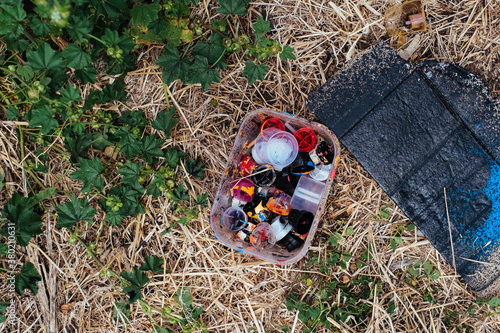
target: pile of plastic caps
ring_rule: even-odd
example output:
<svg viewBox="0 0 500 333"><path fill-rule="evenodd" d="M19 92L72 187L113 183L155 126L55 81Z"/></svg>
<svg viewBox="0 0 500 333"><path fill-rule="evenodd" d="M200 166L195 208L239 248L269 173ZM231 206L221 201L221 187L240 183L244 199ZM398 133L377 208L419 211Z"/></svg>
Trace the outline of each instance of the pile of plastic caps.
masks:
<svg viewBox="0 0 500 333"><path fill-rule="evenodd" d="M225 210L222 221L224 226L235 233L234 237L254 247L268 249L276 245L283 247L289 252L301 248L314 220L315 214L326 187L326 181L329 177L335 155L333 146L318 137L314 131L307 127L296 129L277 118L268 118L261 124L259 133L256 139L248 145L252 154L242 156L239 166L239 172L241 177L231 183L232 206Z"/></svg>

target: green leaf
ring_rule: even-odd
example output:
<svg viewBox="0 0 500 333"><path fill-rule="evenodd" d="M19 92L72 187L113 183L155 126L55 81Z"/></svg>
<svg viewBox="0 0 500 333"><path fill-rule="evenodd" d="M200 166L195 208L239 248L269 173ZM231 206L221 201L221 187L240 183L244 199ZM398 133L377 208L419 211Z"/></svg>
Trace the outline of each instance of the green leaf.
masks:
<svg viewBox="0 0 500 333"><path fill-rule="evenodd" d="M177 1L173 1L171 8L168 14L169 17L178 18L182 18L183 16L187 16L190 14L190 10L187 2L183 0L175 0Z"/></svg>
<svg viewBox="0 0 500 333"><path fill-rule="evenodd" d="M176 110L175 107L171 107L168 111L164 112L159 112L156 118L151 124L153 128L164 132L165 136L168 138L172 135L171 131L176 125L179 121L178 119L173 119L172 117L175 113Z"/></svg>
<svg viewBox="0 0 500 333"><path fill-rule="evenodd" d="M191 307L193 300L190 293L190 288L186 286L184 294L179 288L177 291L177 295L174 295L174 299L181 305L183 309L188 309Z"/></svg>
<svg viewBox="0 0 500 333"><path fill-rule="evenodd" d="M80 90L79 89L74 87L69 81L66 85L65 89L62 89L58 92L60 92L62 96L61 101L66 102L72 101L76 102L81 100Z"/></svg>
<svg viewBox="0 0 500 333"><path fill-rule="evenodd" d="M14 121L18 118L19 114L19 110L18 108L14 106L10 106L7 110L7 118L10 120Z"/></svg>
<svg viewBox="0 0 500 333"><path fill-rule="evenodd" d="M34 202L37 203L42 202L42 201L47 199L57 193L57 189L54 187L50 187L45 190L38 192L34 197Z"/></svg>
<svg viewBox="0 0 500 333"><path fill-rule="evenodd" d="M85 128L86 123L82 122L71 123L71 127L74 133L80 136L82 136L83 132Z"/></svg>
<svg viewBox="0 0 500 333"><path fill-rule="evenodd" d="M87 99L83 107L83 111L91 110L96 104L101 104L106 103L110 101L109 97L104 95L103 91L101 91L91 90L87 97Z"/></svg>
<svg viewBox="0 0 500 333"><path fill-rule="evenodd" d="M203 193L205 194L198 194L196 200L195 199L195 204L203 207L206 207L208 203L207 196L208 198L208 193Z"/></svg>
<svg viewBox="0 0 500 333"><path fill-rule="evenodd" d="M269 22L264 20L261 16L259 16L256 23L252 25L254 30L255 36L257 41L265 37L265 33L270 32L271 30L270 24Z"/></svg>
<svg viewBox="0 0 500 333"><path fill-rule="evenodd" d="M92 143L90 134L87 133L76 135L68 128L63 131L64 142L65 148L70 154L70 159L72 163L77 163L79 157L86 157L88 151Z"/></svg>
<svg viewBox="0 0 500 333"><path fill-rule="evenodd" d="M416 277L420 274L418 269L413 268L415 267L410 266L408 267L408 271L412 276Z"/></svg>
<svg viewBox="0 0 500 333"><path fill-rule="evenodd" d="M245 6L246 5L251 2L249 1L251 0L218 0L220 6L221 7L217 8L217 12L224 15L228 15L232 14L237 15L245 15L249 12L248 11Z"/></svg>
<svg viewBox="0 0 500 333"><path fill-rule="evenodd" d="M265 64L256 65L253 61L249 60L245 62L245 68L243 72L243 76L246 76L248 79L248 84L252 84L257 80L264 80L265 76L269 69L268 68Z"/></svg>
<svg viewBox="0 0 500 333"><path fill-rule="evenodd" d="M165 46L166 51L165 55L159 57L156 61L156 65L163 67L163 79L164 83L169 84L178 79L185 80L185 77L188 72L190 66L190 62L186 59L181 60L178 51L176 47L170 46Z"/></svg>
<svg viewBox="0 0 500 333"><path fill-rule="evenodd" d="M128 216L134 216L138 214L142 214L145 212L144 208L140 202L139 198L143 193L143 191L137 191L136 189L126 186L120 186L114 187L109 191L109 194L117 196L119 198L123 205L118 211L111 214L108 210L107 213L111 215L118 215L122 217L122 219Z"/></svg>
<svg viewBox="0 0 500 333"><path fill-rule="evenodd" d="M139 269L143 271L150 271L154 273L163 273L163 268L160 266L162 266L164 262L163 258L156 256L147 256L144 258L145 262L144 263Z"/></svg>
<svg viewBox="0 0 500 333"><path fill-rule="evenodd" d="M126 95L125 87L126 85L124 81L125 77L125 75L121 75L121 76L115 79L113 83L108 85L102 90L103 96L109 100L125 101L127 100Z"/></svg>
<svg viewBox="0 0 500 333"><path fill-rule="evenodd" d="M142 112L134 111L125 111L119 119L123 124L126 124L132 127L138 127L142 128L148 124L149 124L148 120L144 118L143 114Z"/></svg>
<svg viewBox="0 0 500 333"><path fill-rule="evenodd" d="M189 194L187 190L185 190L182 184L179 184L177 188L173 190L173 192L174 196L172 200L175 202L177 202L185 200L189 200Z"/></svg>
<svg viewBox="0 0 500 333"><path fill-rule="evenodd" d="M118 213L114 212L110 212L105 219L105 221L107 221L109 226L113 226L114 225L119 226L121 225L121 221L127 217L127 215L122 215Z"/></svg>
<svg viewBox="0 0 500 333"><path fill-rule="evenodd" d="M429 261L428 261L423 264L424 273L428 276L429 276L433 268L433 263Z"/></svg>
<svg viewBox="0 0 500 333"><path fill-rule="evenodd" d="M141 163L139 162L135 163L127 162L124 167L118 170L118 173L123 176L120 181L122 184L127 185L139 192L143 192L144 190L140 184L138 180L141 172Z"/></svg>
<svg viewBox="0 0 500 333"><path fill-rule="evenodd" d="M184 83L190 84L199 83L201 84L203 90L208 89L213 82L220 82L220 78L217 69L208 69L208 59L204 57L199 56L195 56L195 60L189 68L189 71Z"/></svg>
<svg viewBox="0 0 500 333"><path fill-rule="evenodd" d="M178 24L173 21L175 20L170 20L165 24L160 24L165 26L165 27L159 34L159 36L165 40L168 46L177 48L181 43L181 38L183 30Z"/></svg>
<svg viewBox="0 0 500 333"><path fill-rule="evenodd" d="M30 81L32 80L34 76L34 72L31 66L27 65L21 66L22 65L18 65L16 72L22 79L26 81Z"/></svg>
<svg viewBox="0 0 500 333"><path fill-rule="evenodd" d="M28 60L27 63L35 70L60 69L64 69L64 64L60 53L53 50L48 43L44 42L34 51L29 51L25 54Z"/></svg>
<svg viewBox="0 0 500 333"><path fill-rule="evenodd" d="M395 251L397 247L396 243L393 237L392 239L391 237L390 241L390 245L393 251Z"/></svg>
<svg viewBox="0 0 500 333"><path fill-rule="evenodd" d="M90 65L90 61L91 59L90 55L83 51L81 48L74 44L69 44L66 49L62 52L62 56L66 59L66 66L77 69L82 69Z"/></svg>
<svg viewBox="0 0 500 333"><path fill-rule="evenodd" d="M131 304L138 300L142 299L141 289L149 280L146 274L142 271L134 267L132 272L121 272L120 274L125 280L129 281L131 285L123 288L124 292L130 297L128 303Z"/></svg>
<svg viewBox="0 0 500 333"><path fill-rule="evenodd" d="M147 5L134 5L130 12L132 19L132 25L137 26L141 26L146 27L153 21L158 20L158 13L161 9L160 5L156 4L151 4Z"/></svg>
<svg viewBox="0 0 500 333"><path fill-rule="evenodd" d="M346 235L351 235L353 232L353 226L348 226L345 232Z"/></svg>
<svg viewBox="0 0 500 333"><path fill-rule="evenodd" d="M147 193L148 195L152 195L155 198L159 197L162 193L160 186L161 187L166 188L166 184L161 175L155 174L154 179L150 185L146 187Z"/></svg>
<svg viewBox="0 0 500 333"><path fill-rule="evenodd" d="M176 147L172 147L174 148L169 148L165 150L165 160L171 168L175 168L179 163L181 158L185 158L189 155L181 151Z"/></svg>
<svg viewBox="0 0 500 333"><path fill-rule="evenodd" d="M24 296L24 290L29 289L35 296L38 292L38 288L37 283L41 281L41 277L34 266L31 262L25 262L19 274L15 275L15 290L20 296Z"/></svg>
<svg viewBox="0 0 500 333"><path fill-rule="evenodd" d="M88 226L90 227L94 217L96 210L90 206L86 198L79 200L73 195L71 195L70 200L62 205L56 206L56 209L58 216L56 227L61 228L66 227L64 228L70 229L80 221L84 221L88 222Z"/></svg>
<svg viewBox="0 0 500 333"><path fill-rule="evenodd" d="M413 231L415 229L415 225L410 223L407 227L407 231Z"/></svg>
<svg viewBox="0 0 500 333"><path fill-rule="evenodd" d="M21 39L17 36L12 33L9 33L2 37L2 39L6 45L8 50L18 51L23 52L32 44L24 39Z"/></svg>
<svg viewBox="0 0 500 333"><path fill-rule="evenodd" d="M0 323L4 323L5 322L7 318L5 315L7 311L7 309L10 305L12 303L8 302L0 302ZM0 245L4 245L5 244L0 244Z"/></svg>
<svg viewBox="0 0 500 333"><path fill-rule="evenodd" d="M115 144L108 140L108 136L106 133L100 132L96 132L92 134L92 145L95 149L103 151L107 146L112 146Z"/></svg>
<svg viewBox="0 0 500 333"><path fill-rule="evenodd" d="M41 21L39 18L34 18L31 23L31 28L33 32L36 36L40 36L47 35L51 29L51 25L50 23Z"/></svg>
<svg viewBox="0 0 500 333"><path fill-rule="evenodd" d="M97 19L102 15L105 19L105 21L108 21L116 19L122 15L128 14L127 2L122 0L90 0L92 7L90 8L95 8L95 12L94 14Z"/></svg>
<svg viewBox="0 0 500 333"><path fill-rule="evenodd" d="M159 35L155 33L154 29L151 28L145 29L143 27L137 26L131 28L131 35L135 37L135 42L138 44L142 43L144 44L157 43L161 43L163 42L163 38ZM157 22L159 21L154 21Z"/></svg>
<svg viewBox="0 0 500 333"><path fill-rule="evenodd" d="M498 297L494 297L490 299L487 303L489 305L493 307L498 307L500 304L500 299Z"/></svg>
<svg viewBox="0 0 500 333"><path fill-rule="evenodd" d="M190 175L201 179L205 177L204 170L204 165L202 162L200 157L197 157L196 160L188 159L185 164L185 168L186 170Z"/></svg>
<svg viewBox="0 0 500 333"><path fill-rule="evenodd" d="M16 37L20 35L24 30L23 26L17 22L24 20L23 19L26 17L26 13L23 8L22 3L18 3L14 6L4 5L0 5L0 22L3 22L0 25L0 36L11 32Z"/></svg>
<svg viewBox="0 0 500 333"><path fill-rule="evenodd" d="M293 48L287 45L286 44L283 48L282 52L280 54L280 58L285 61L289 59L294 60L296 59L296 57L293 52L294 50Z"/></svg>
<svg viewBox="0 0 500 333"><path fill-rule="evenodd" d="M328 241L334 246L337 246L339 241L343 239L342 235L337 232L336 232L330 236Z"/></svg>
<svg viewBox="0 0 500 333"><path fill-rule="evenodd" d="M128 157L126 158L130 158L134 155L140 155L141 151L141 145L139 141L137 139L132 133L126 132L126 133L121 135L120 142L120 151L124 153Z"/></svg>
<svg viewBox="0 0 500 333"><path fill-rule="evenodd" d="M98 191L103 191L104 187L104 181L100 173L103 169L103 166L99 158L96 157L92 160L82 159L84 158L78 158L77 166L79 167L79 170L74 171L70 176L71 179L76 179L82 181L84 185L81 190L83 192L90 192L94 186Z"/></svg>
<svg viewBox="0 0 500 333"><path fill-rule="evenodd" d="M113 310L113 314L115 319L121 320L123 319L127 324L129 321L130 316L131 312L130 309L130 305L124 302L116 302L114 305Z"/></svg>
<svg viewBox="0 0 500 333"><path fill-rule="evenodd" d="M131 52L135 45L135 43L132 37L124 35L120 37L117 31L109 30L111 29L107 28L104 35L101 39L104 41L106 46L109 47L113 46L117 46L122 49L124 54Z"/></svg>
<svg viewBox="0 0 500 333"><path fill-rule="evenodd" d="M178 223L184 226L186 226L188 223L187 217L186 216L182 216L182 218L181 216L177 222Z"/></svg>
<svg viewBox="0 0 500 333"><path fill-rule="evenodd" d="M15 229L14 235L17 243L23 247L27 246L32 237L42 233L41 227L42 223L40 214L34 211L35 200L23 197L15 192L4 207L1 216L12 223ZM7 237L10 236L12 231L4 224L1 230L1 234Z"/></svg>
<svg viewBox="0 0 500 333"><path fill-rule="evenodd" d="M196 55L205 57L208 59L208 63L212 64L213 67L222 69L226 69L227 65L226 60L223 56L226 50L225 46L223 44L223 38L219 34L213 33L210 38L210 43L203 42L201 41L196 44L191 53L192 55L196 56Z"/></svg>
<svg viewBox="0 0 500 333"><path fill-rule="evenodd" d="M70 22L65 28L67 32L72 39L77 42L81 42L85 38L89 37L93 27L91 22L84 16L80 16L72 15L70 18Z"/></svg>
<svg viewBox="0 0 500 333"><path fill-rule="evenodd" d="M438 270L434 270L429 276L429 279L434 280L438 279L440 276L440 272Z"/></svg>
<svg viewBox="0 0 500 333"><path fill-rule="evenodd" d="M83 84L92 83L96 83L97 81L97 72L95 68L91 66L90 67L84 68L80 70L75 70L75 72L74 76L76 80L81 82Z"/></svg>
<svg viewBox="0 0 500 333"><path fill-rule="evenodd" d="M57 128L59 125L58 121L53 117L51 109L46 104L41 108L35 109L32 111L31 118L29 122L29 127L33 128L34 127L41 126L41 134L48 134L53 128Z"/></svg>
<svg viewBox="0 0 500 333"><path fill-rule="evenodd" d="M153 158L156 157L163 156L162 150L158 148L163 144L163 140L157 140L154 135L150 135L148 136L144 136L141 140L142 145L141 148L142 153L141 156L148 164L152 164L153 162Z"/></svg>
<svg viewBox="0 0 500 333"><path fill-rule="evenodd" d="M387 210L384 209L380 210L380 217L383 219L388 219L391 215L391 213Z"/></svg>

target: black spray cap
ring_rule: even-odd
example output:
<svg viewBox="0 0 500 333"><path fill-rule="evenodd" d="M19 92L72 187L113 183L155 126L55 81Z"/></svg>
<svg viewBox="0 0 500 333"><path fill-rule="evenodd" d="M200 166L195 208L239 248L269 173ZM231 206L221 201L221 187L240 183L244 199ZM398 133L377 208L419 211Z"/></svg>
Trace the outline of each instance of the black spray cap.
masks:
<svg viewBox="0 0 500 333"><path fill-rule="evenodd" d="M254 184L261 187L266 186L271 186L274 182L276 178L276 173L274 169L271 165L260 165L254 169L251 175L251 179Z"/></svg>
<svg viewBox="0 0 500 333"><path fill-rule="evenodd" d="M304 245L304 241L299 237L290 232L284 238L276 243L286 248L288 252L292 252L292 251L301 247Z"/></svg>
<svg viewBox="0 0 500 333"><path fill-rule="evenodd" d="M292 163L290 166L291 173L296 174L307 174L311 172L315 169L315 166L311 159L309 155L309 153L305 153L303 152L298 154L296 158Z"/></svg>
<svg viewBox="0 0 500 333"><path fill-rule="evenodd" d="M286 167L281 171L276 173L276 179L273 185L275 187L291 196L292 196L297 185L300 176L295 175L291 173L290 168L291 167Z"/></svg>
<svg viewBox="0 0 500 333"><path fill-rule="evenodd" d="M314 214L310 212L303 210L292 209L288 216L288 221L292 226L293 228L298 234L303 235L308 233L312 225L314 218Z"/></svg>

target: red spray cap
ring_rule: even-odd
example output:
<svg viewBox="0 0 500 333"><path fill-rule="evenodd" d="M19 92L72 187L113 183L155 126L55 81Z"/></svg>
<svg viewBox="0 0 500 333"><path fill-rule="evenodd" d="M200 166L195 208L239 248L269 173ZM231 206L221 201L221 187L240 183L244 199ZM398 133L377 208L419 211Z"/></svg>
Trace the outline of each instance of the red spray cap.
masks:
<svg viewBox="0 0 500 333"><path fill-rule="evenodd" d="M262 131L267 128L274 127L275 127L283 131L285 131L285 126L281 120L277 118L267 118L262 124L260 128L260 131Z"/></svg>
<svg viewBox="0 0 500 333"><path fill-rule="evenodd" d="M258 166L258 164L251 156L247 155L244 155L240 164L241 175L243 176L247 176L251 174L254 169Z"/></svg>
<svg viewBox="0 0 500 333"><path fill-rule="evenodd" d="M299 152L309 152L315 148L318 140L316 135L313 130L312 130L308 128L301 128L294 133L294 135L298 142L299 146Z"/></svg>

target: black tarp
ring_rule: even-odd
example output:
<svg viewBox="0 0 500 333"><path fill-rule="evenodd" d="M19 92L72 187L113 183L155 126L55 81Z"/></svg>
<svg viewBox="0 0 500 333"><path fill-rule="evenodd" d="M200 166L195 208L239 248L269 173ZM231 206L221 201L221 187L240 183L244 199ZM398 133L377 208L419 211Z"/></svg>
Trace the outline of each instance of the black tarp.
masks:
<svg viewBox="0 0 500 333"><path fill-rule="evenodd" d="M309 96L308 107L337 135L340 140L409 218L449 262L453 263L445 201L445 187L457 271L474 290L485 296L500 288L500 166L500 109L498 101L493 99L481 81L462 68L450 63L426 62L412 65L398 56L395 50L383 44L379 44L349 63Z"/></svg>

